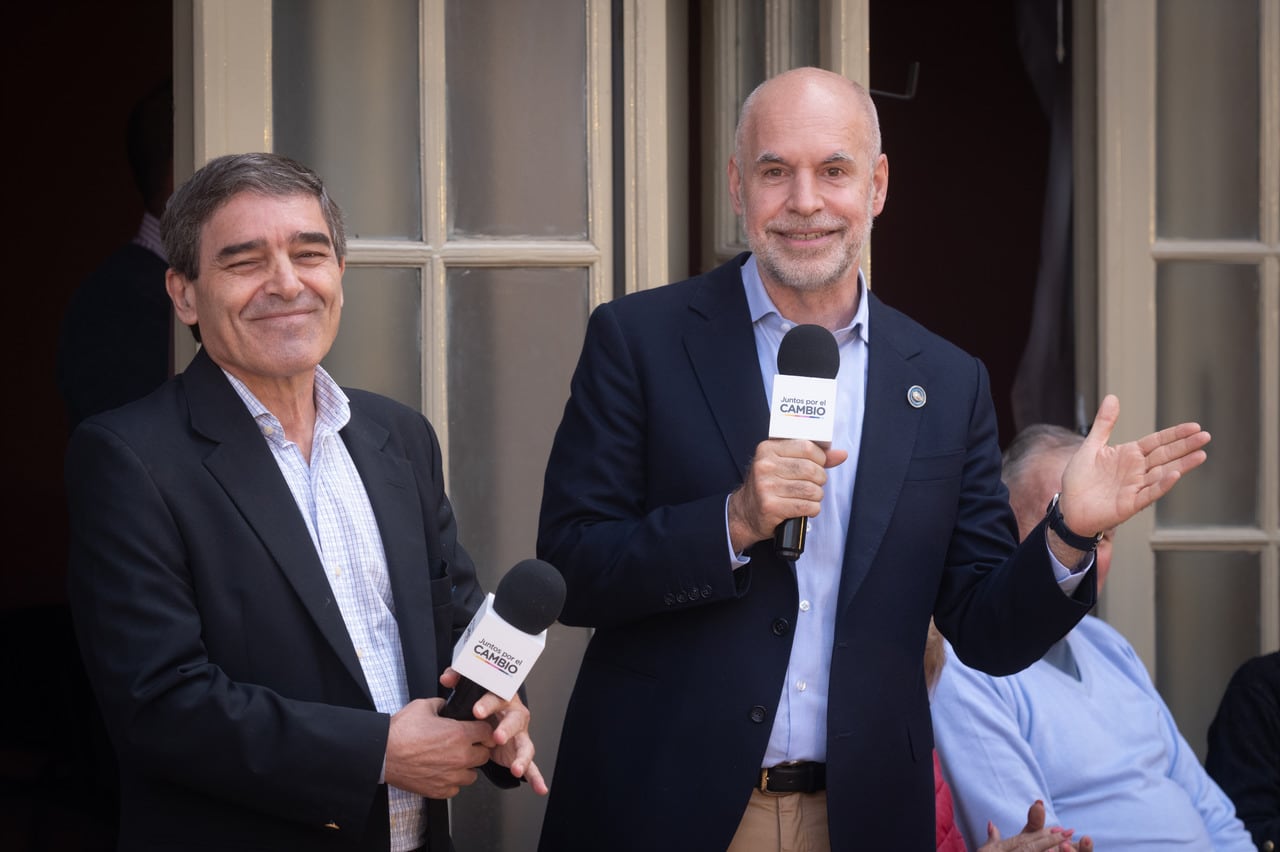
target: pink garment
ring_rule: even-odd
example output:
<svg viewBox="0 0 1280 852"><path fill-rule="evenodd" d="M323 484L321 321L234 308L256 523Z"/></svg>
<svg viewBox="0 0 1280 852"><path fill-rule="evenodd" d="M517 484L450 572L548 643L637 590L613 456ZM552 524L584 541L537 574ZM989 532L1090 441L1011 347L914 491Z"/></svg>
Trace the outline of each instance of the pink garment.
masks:
<svg viewBox="0 0 1280 852"><path fill-rule="evenodd" d="M954 819L952 796L950 789L943 777L936 749L932 755L935 783L936 819L936 844L937 852L967 852L964 840Z"/></svg>

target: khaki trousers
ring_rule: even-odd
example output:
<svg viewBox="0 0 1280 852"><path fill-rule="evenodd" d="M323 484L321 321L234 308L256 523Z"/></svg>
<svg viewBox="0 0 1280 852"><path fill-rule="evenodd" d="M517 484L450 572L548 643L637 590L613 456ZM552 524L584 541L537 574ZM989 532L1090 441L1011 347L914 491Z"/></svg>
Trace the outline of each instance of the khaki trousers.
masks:
<svg viewBox="0 0 1280 852"><path fill-rule="evenodd" d="M827 792L770 795L754 789L744 816L727 852L831 852L827 818Z"/></svg>

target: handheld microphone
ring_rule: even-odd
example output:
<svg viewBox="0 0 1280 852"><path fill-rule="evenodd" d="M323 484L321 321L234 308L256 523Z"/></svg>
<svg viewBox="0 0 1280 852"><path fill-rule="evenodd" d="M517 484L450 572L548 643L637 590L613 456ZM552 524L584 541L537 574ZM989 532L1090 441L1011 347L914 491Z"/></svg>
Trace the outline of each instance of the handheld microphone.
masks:
<svg viewBox="0 0 1280 852"><path fill-rule="evenodd" d="M778 371L772 386L769 437L806 439L829 445L834 433L835 399L840 358L836 339L826 328L815 324L802 324L794 327L784 335L779 347L777 359ZM796 559L803 553L807 528L807 517L784 520L775 530L775 552L784 559Z"/></svg>
<svg viewBox="0 0 1280 852"><path fill-rule="evenodd" d="M489 594L454 647L452 666L462 676L439 714L453 720L474 721L473 706L487 691L508 700L514 695L545 646L547 628L559 617L567 592L563 578L553 566L538 559L526 559L514 565L499 582L494 593Z"/></svg>

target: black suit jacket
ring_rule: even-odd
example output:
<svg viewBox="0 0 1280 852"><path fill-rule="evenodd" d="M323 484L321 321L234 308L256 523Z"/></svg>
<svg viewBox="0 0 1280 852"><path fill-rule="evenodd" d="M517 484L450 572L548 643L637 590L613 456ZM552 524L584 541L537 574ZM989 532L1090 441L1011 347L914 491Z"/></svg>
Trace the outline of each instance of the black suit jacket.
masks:
<svg viewBox="0 0 1280 852"><path fill-rule="evenodd" d="M117 250L77 288L62 319L55 376L64 403L69 429L90 415L136 400L161 385L170 375L171 304L165 289L166 261L144 247L130 243Z"/></svg>
<svg viewBox="0 0 1280 852"><path fill-rule="evenodd" d="M740 269L744 255L704 276L615 300L594 311L546 474L537 552L564 572L569 588L562 622L595 627L568 708L542 835L543 852L574 850L719 850L728 846L758 777L788 664L798 600L792 565L774 555L771 541L751 547L749 565L730 570L724 505L768 429L768 411ZM1071 599L1054 582L1042 531L1020 548L1001 476L996 420L983 365L871 296L865 421L838 599L828 707L827 780L832 849L934 850L932 730L921 662L930 615L967 662L994 673L1012 673L1037 659L1093 605L1093 573ZM906 395L915 384L925 389L928 403L915 409Z"/></svg>
<svg viewBox="0 0 1280 852"><path fill-rule="evenodd" d="M387 788L379 783L389 718L376 712L352 644L298 507L255 423L219 368L202 351L185 372L140 401L87 420L73 435L67 455L66 478L71 514L70 597L82 652L118 756L121 775L121 846L125 849L387 849ZM378 395L349 389L352 417L341 434L368 492L384 543L411 698L439 695L438 675L448 663L453 642L483 598L471 560L457 541L452 509L444 493L439 448L432 429L420 414ZM448 843L444 803L430 803L429 816L438 845Z"/></svg>

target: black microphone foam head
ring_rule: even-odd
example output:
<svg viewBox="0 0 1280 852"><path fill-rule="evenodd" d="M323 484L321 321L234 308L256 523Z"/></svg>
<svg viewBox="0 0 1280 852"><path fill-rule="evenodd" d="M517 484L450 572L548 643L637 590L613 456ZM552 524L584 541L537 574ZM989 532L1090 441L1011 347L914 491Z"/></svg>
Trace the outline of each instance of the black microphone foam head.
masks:
<svg viewBox="0 0 1280 852"><path fill-rule="evenodd" d="M525 559L513 566L499 582L494 593L493 610L506 622L526 634L535 635L548 628L558 617L563 607L566 594L565 582L560 573L547 562L536 559Z"/></svg>
<svg viewBox="0 0 1280 852"><path fill-rule="evenodd" d="M778 373L785 375L802 376L826 379L836 378L840 364L838 345L833 335L825 327L814 324L803 324L795 326L785 334L779 346L777 359Z"/></svg>

